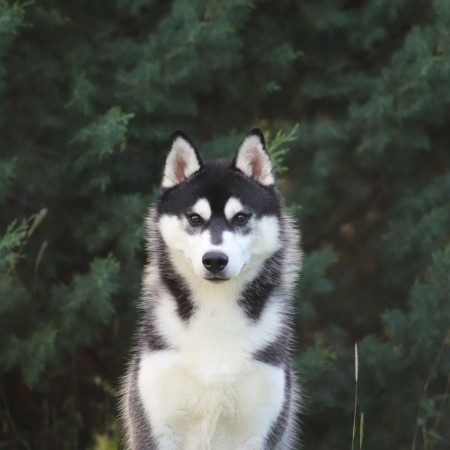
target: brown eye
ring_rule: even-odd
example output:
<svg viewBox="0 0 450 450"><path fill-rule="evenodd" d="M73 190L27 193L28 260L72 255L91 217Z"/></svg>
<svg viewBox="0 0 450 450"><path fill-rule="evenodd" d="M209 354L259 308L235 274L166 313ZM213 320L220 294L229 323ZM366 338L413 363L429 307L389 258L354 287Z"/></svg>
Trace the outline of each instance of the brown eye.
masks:
<svg viewBox="0 0 450 450"><path fill-rule="evenodd" d="M241 226L246 225L251 215L249 213L239 212L241 213L237 213L233 218L233 223L236 225Z"/></svg>
<svg viewBox="0 0 450 450"><path fill-rule="evenodd" d="M199 226L203 224L204 222L201 216L197 214L193 213L195 214L189 214L188 213L187 218L189 222L192 226Z"/></svg>

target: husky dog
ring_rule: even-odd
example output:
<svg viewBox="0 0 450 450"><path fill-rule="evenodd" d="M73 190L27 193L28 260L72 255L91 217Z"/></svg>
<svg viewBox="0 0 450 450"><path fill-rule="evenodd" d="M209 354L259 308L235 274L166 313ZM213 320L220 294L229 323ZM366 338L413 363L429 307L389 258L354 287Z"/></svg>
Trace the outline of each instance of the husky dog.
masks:
<svg viewBox="0 0 450 450"><path fill-rule="evenodd" d="M142 315L137 345L124 382L122 396L122 413L127 449L134 450L285 450L294 448L296 437L296 413L299 397L291 362L290 350L292 345L291 312L292 293L300 263L299 236L293 222L285 213L275 182L274 173L261 130L254 128L242 142L232 162L224 161L202 162L191 141L180 131L174 134L164 169L161 195L151 210L147 222L150 257L143 280Z"/></svg>

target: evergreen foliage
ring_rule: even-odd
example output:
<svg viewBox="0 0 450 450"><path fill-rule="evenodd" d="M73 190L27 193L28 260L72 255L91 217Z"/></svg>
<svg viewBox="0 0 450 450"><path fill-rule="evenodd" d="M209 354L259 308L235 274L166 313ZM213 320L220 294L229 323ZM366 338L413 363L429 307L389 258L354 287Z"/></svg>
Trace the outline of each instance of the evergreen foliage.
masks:
<svg viewBox="0 0 450 450"><path fill-rule="evenodd" d="M450 2L446 0L377 0L301 1L201 0L86 2L0 0L0 448L51 449L117 448L115 395L130 346L143 262L143 217L156 193L171 131L178 127L188 132L205 157L230 158L244 132L257 124L266 130L288 205L301 224L305 257L298 297L298 346L296 364L304 389L303 439L305 449L349 448L352 435L354 381L353 370L354 342L359 342L359 411L364 412L364 448L445 450L450 442L450 133Z"/></svg>

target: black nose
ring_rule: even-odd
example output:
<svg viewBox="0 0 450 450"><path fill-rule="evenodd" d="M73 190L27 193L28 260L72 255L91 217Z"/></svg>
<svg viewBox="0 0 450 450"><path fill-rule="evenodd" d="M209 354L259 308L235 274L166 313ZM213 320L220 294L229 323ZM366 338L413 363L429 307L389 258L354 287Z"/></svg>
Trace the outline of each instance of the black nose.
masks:
<svg viewBox="0 0 450 450"><path fill-rule="evenodd" d="M228 258L226 254L219 252L210 251L204 254L202 261L205 268L212 273L216 273L222 271L226 266L228 262Z"/></svg>

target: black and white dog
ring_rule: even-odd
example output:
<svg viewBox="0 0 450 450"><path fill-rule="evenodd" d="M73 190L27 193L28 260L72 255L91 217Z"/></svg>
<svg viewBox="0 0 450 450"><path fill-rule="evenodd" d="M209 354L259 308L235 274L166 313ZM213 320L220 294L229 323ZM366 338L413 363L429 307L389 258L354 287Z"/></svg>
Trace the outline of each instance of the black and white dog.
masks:
<svg viewBox="0 0 450 450"><path fill-rule="evenodd" d="M161 195L149 214L147 223L150 260L143 279L142 320L138 334L138 343L123 386L122 411L127 449L190 450L253 450L292 449L296 441L296 413L299 397L291 362L290 348L292 344L291 313L292 294L300 264L299 235L292 221L283 210L282 200L275 186L274 172L261 131L255 128L244 140L232 162L216 161L203 163L193 145L181 132L175 132L164 170Z"/></svg>

